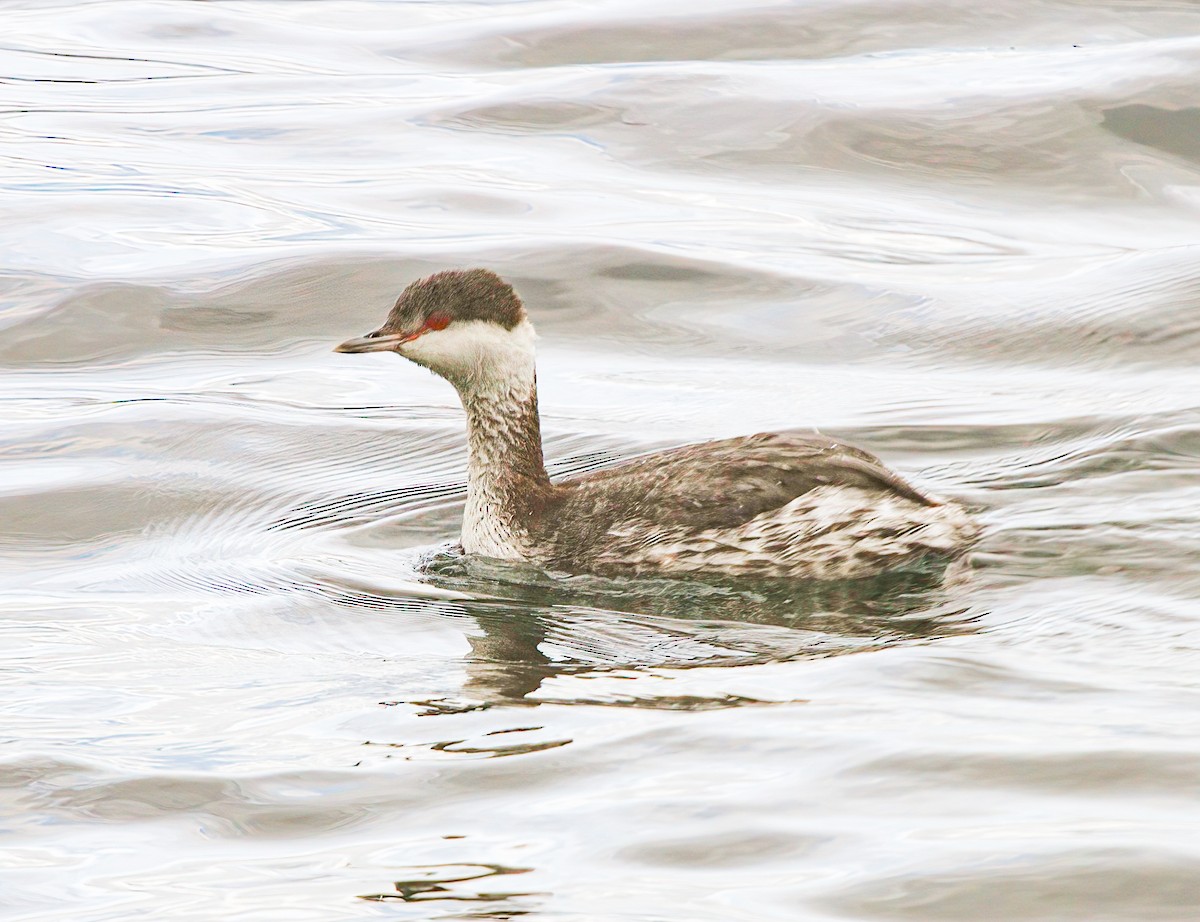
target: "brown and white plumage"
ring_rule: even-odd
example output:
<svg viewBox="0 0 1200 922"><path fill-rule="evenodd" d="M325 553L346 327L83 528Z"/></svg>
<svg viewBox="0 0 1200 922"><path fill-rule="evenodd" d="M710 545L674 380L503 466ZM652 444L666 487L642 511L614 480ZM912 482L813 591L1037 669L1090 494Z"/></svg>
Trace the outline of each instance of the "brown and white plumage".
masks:
<svg viewBox="0 0 1200 922"><path fill-rule="evenodd" d="M469 484L462 538L465 552L529 562L569 572L687 574L715 571L731 575L833 579L866 577L961 551L977 531L961 507L935 500L915 489L866 451L825 436L787 432L768 433L691 445L645 455L598 471L552 483L544 468L537 403L532 326L515 291L495 274L480 269L440 273L409 285L378 332L339 345L342 352L393 351L433 370L456 386L468 416Z"/></svg>

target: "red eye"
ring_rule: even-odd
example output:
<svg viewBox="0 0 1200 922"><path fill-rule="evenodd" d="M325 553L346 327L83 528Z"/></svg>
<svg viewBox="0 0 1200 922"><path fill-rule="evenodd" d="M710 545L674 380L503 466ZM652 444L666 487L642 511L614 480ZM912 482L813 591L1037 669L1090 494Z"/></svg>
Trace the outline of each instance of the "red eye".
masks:
<svg viewBox="0 0 1200 922"><path fill-rule="evenodd" d="M450 324L450 319L449 315L443 312L436 312L428 316L424 326L428 330L439 331L444 329Z"/></svg>

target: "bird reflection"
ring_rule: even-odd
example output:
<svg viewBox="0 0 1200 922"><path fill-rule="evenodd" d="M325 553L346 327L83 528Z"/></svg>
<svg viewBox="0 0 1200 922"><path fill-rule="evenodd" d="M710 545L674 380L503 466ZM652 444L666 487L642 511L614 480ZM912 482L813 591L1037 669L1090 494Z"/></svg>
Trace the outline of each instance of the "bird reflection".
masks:
<svg viewBox="0 0 1200 922"><path fill-rule="evenodd" d="M432 713L500 705L534 705L548 702L543 683L556 676L771 663L806 657L828 656L971 631L973 620L961 599L966 567L897 573L851 582L810 582L701 583L677 580L625 581L583 577L557 578L535 568L444 553L426 562L425 575L440 586L487 598L458 605L477 622L479 633L471 638L463 702L425 702ZM729 696L704 700L633 697L571 700L576 703L695 709L761 703Z"/></svg>

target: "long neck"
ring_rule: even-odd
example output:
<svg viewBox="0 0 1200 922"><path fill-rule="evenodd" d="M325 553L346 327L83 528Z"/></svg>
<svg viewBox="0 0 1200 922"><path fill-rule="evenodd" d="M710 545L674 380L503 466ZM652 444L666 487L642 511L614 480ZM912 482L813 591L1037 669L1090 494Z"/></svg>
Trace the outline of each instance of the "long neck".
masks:
<svg viewBox="0 0 1200 922"><path fill-rule="evenodd" d="M536 388L534 330L526 319L508 330L492 322L472 320L418 338L405 355L435 370L456 388L466 412L468 428L468 489L463 525L462 545L467 552L507 559L527 558L532 544L530 538L534 517L550 486L544 466Z"/></svg>
<svg viewBox="0 0 1200 922"><path fill-rule="evenodd" d="M467 416L468 438L468 469L469 487L502 501L510 500L512 492L525 493L531 489L550 484L544 465L535 378L531 376L527 382L515 381L500 390L485 389L461 394Z"/></svg>
<svg viewBox="0 0 1200 922"><path fill-rule="evenodd" d="M550 483L544 466L535 377L531 366L528 377L510 379L503 387L470 389L459 388L468 424L468 490L463 522L462 543L466 552L511 560L529 559L534 552L530 535L531 516Z"/></svg>

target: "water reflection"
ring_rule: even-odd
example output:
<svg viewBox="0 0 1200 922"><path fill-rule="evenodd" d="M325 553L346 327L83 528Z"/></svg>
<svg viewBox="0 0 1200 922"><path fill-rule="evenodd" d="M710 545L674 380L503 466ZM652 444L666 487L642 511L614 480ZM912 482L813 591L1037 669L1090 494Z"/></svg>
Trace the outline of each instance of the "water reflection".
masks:
<svg viewBox="0 0 1200 922"><path fill-rule="evenodd" d="M427 714L453 713L496 705L561 703L697 710L769 703L736 695L704 696L614 695L562 698L543 691L544 682L555 677L651 670L753 665L858 652L894 644L970 632L976 620L964 600L971 574L965 562L844 582L644 580L615 580L588 576L556 577L532 567L444 553L428 559L425 573L440 586L467 595L487 593L486 601L458 603L476 622L480 633L471 637L463 698L418 701Z"/></svg>
<svg viewBox="0 0 1200 922"><path fill-rule="evenodd" d="M539 894L524 892L494 892L481 890L476 881L490 881L494 877L529 873L531 869L488 864L468 865L415 866L406 870L405 879L395 880L395 893L379 893L362 895L361 899L372 901L398 900L407 903L424 903L434 901L476 902L494 903L533 897ZM523 915L526 911L515 907L504 907L502 912L471 913L467 918L509 918L516 915Z"/></svg>

